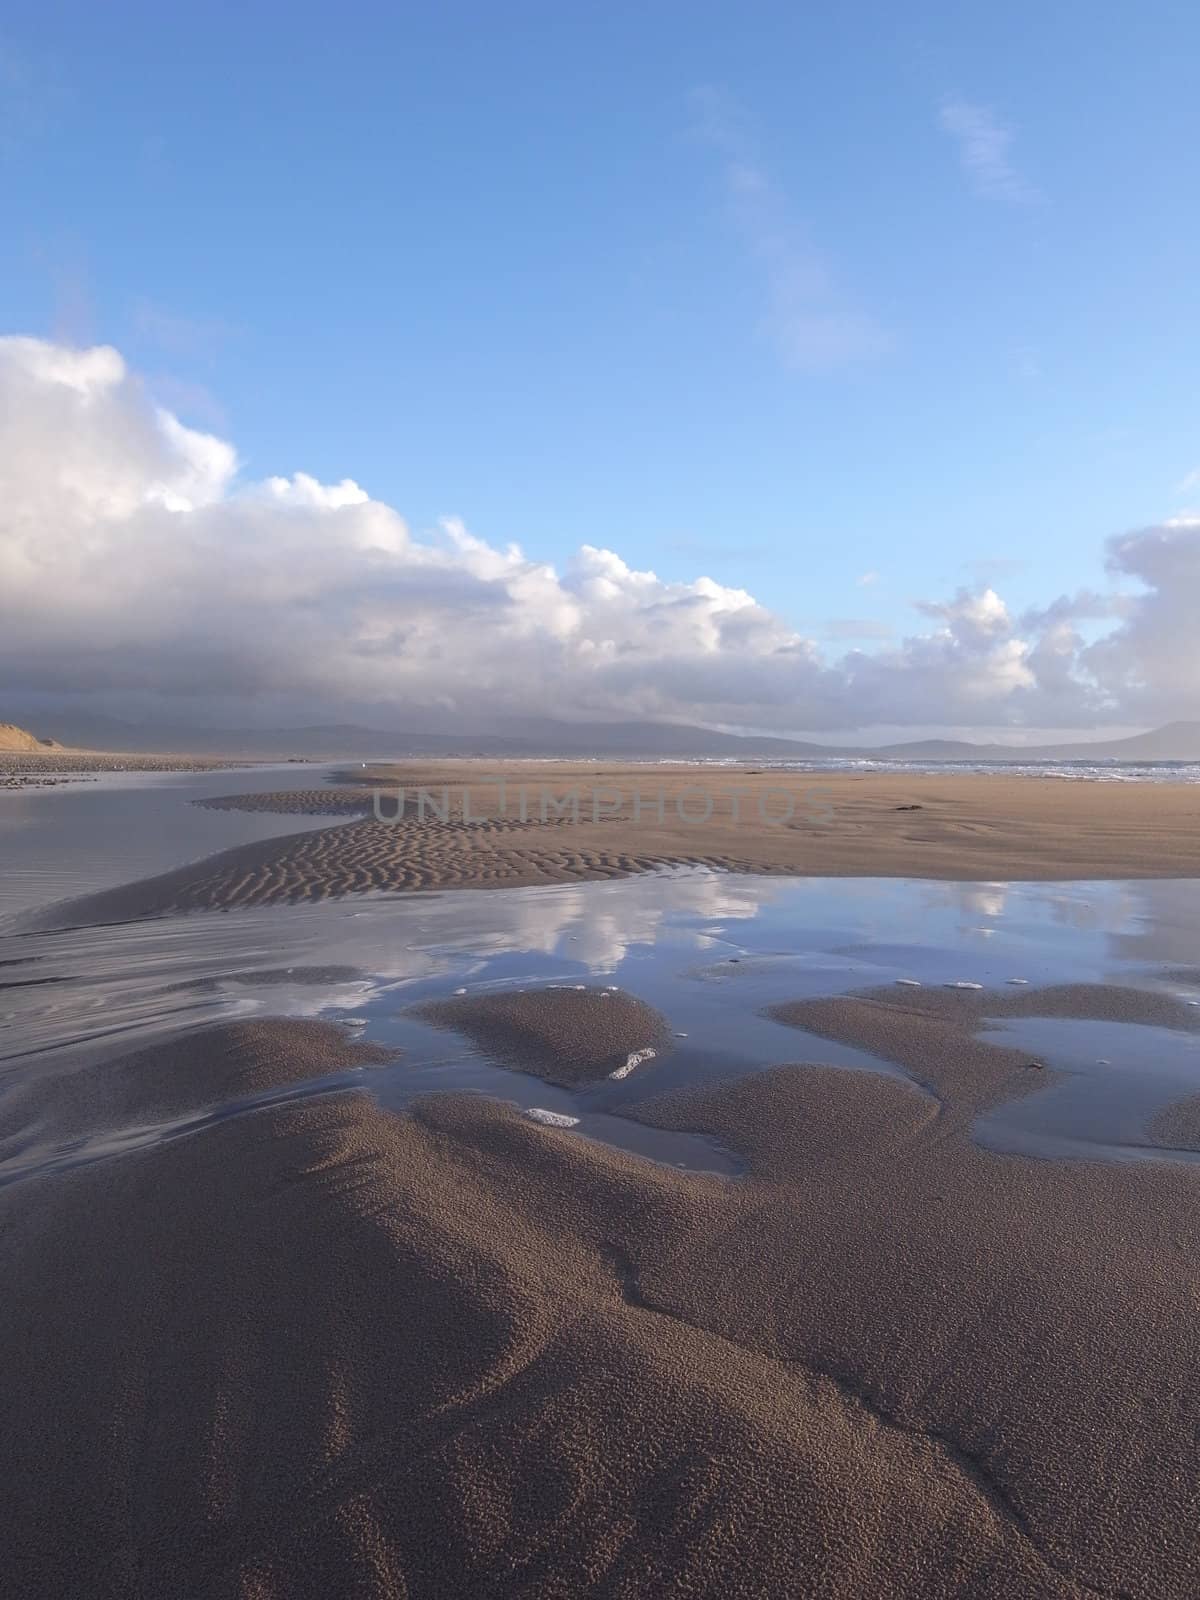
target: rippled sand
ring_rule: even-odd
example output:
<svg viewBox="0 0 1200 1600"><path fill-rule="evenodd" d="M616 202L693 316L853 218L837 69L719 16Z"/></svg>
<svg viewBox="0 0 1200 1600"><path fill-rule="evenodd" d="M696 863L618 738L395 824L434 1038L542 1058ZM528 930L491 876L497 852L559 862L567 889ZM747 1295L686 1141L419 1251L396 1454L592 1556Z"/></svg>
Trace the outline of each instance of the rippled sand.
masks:
<svg viewBox="0 0 1200 1600"><path fill-rule="evenodd" d="M499 816L494 764L462 762L359 771L327 789L225 797L209 804L285 814L330 812L355 818L338 826L238 847L166 874L53 909L54 918L70 921L107 921L172 912L254 906L366 892L512 886L604 879L676 865L821 876L884 876L1015 880L1200 876L1200 816L1195 787L1187 784L1104 784L994 775L806 774L679 767L515 764L504 770L510 789L509 815ZM580 821L539 812L542 787L561 799L573 787L582 795ZM413 798L420 787L439 797L444 786L450 790L450 816L418 818ZM407 804L394 823L369 816L374 785L385 786L384 816L391 816L397 784L403 786ZM493 809L484 820L463 819L462 789L472 788L474 814ZM528 820L520 821L514 796L522 784L530 795ZM702 822L684 823L678 813L701 815L708 794L713 814ZM788 795L795 812L787 822L769 820L784 815Z"/></svg>

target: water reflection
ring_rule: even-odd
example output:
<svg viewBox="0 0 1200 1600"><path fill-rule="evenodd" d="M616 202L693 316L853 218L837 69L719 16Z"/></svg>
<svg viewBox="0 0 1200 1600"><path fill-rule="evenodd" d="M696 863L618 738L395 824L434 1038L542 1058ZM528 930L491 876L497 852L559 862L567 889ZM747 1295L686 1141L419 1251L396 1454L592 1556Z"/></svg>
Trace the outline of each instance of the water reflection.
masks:
<svg viewBox="0 0 1200 1600"><path fill-rule="evenodd" d="M166 1033L222 1018L268 1014L336 1018L405 1049L403 1064L371 1078L379 1098L396 1107L429 1088L468 1088L580 1118L579 1131L616 1140L629 1134L619 1110L646 1094L791 1060L896 1071L884 1062L780 1026L761 1014L775 1002L897 982L1003 984L1117 981L1199 994L1163 965L1193 960L1200 921L1200 882L1018 885L738 877L695 871L535 889L377 897L0 938L0 1057L7 1079L61 1067L64 1056L101 1059ZM1145 1124L1163 1106L1200 1090L1200 1051L1193 1037L1140 1026L1031 1020L1003 1025L1012 1040L1063 1072L1063 1081L990 1114L978 1131L988 1145L1032 1153L1145 1153ZM614 980L665 1013L678 1038L674 1051L632 1079L571 1096L491 1063L452 1036L422 1028L405 1014L413 1003L449 989ZM692 1149L696 1163L723 1170L721 1154Z"/></svg>
<svg viewBox="0 0 1200 1600"><path fill-rule="evenodd" d="M217 810L188 803L236 792L241 794L323 786L334 768L288 764L202 772L133 772L97 774L92 782L57 787L0 791L0 919L65 898L109 888L180 866L233 846L330 825L330 817Z"/></svg>

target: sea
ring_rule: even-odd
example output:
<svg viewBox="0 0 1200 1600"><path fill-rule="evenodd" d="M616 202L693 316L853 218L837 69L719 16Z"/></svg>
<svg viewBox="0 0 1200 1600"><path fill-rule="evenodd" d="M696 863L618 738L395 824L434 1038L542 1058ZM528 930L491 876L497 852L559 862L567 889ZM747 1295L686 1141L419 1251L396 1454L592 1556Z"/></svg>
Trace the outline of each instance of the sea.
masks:
<svg viewBox="0 0 1200 1600"><path fill-rule="evenodd" d="M657 765L700 765L743 769L752 764L756 770L810 772L884 772L896 774L957 774L1040 777L1076 781L1125 782L1200 782L1200 761L1123 762L1114 760L1097 762L1081 761L908 760L853 757L793 760L765 759L751 763L746 757L721 757L717 758L663 758Z"/></svg>

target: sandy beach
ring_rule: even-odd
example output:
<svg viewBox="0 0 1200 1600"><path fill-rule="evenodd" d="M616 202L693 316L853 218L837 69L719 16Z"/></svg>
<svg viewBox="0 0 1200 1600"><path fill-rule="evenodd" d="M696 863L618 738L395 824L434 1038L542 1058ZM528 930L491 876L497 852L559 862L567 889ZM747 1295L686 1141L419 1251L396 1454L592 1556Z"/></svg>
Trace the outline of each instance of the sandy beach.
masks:
<svg viewBox="0 0 1200 1600"><path fill-rule="evenodd" d="M220 797L209 804L284 815L301 811L347 818L326 829L239 847L151 879L53 909L70 921L105 921L186 911L257 906L372 891L499 887L605 879L676 865L792 875L1042 880L1200 876L1200 803L1193 785L1086 782L1027 776L759 771L706 766L458 762L353 769L324 789ZM505 808L501 810L497 778L506 780Z"/></svg>
<svg viewBox="0 0 1200 1600"><path fill-rule="evenodd" d="M988 1098L1028 1091L1028 1061L910 1002L856 997L794 1018L881 1050L927 1084L789 1064L731 1085L644 1102L644 1121L719 1134L748 1164L740 1180L682 1174L543 1127L478 1097L434 1096L397 1118L355 1092L259 1111L173 1145L3 1192L0 1254L11 1293L0 1308L7 1423L0 1444L11 1592L55 1596L611 1595L1191 1596L1195 1572L1197 1269L1195 1177L1161 1163L1128 1168L996 1158L970 1143L969 1117ZM280 1022L216 1029L121 1064L107 1077L118 1097L153 1073L188 1099L229 1092L240 1062L245 1086L344 1062L348 1046L335 1029ZM547 1041L543 1001L534 995L507 1020ZM551 1076L586 1071L569 1049L538 1058ZM50 1114L77 1128L67 1095Z"/></svg>
<svg viewBox="0 0 1200 1600"><path fill-rule="evenodd" d="M993 1030L1028 1018L1137 1030L1189 1044L1200 1032L1193 969L1171 965L1151 987L1077 981L1014 987L872 986L785 998L768 1008L776 1042L758 1070L664 1089L688 1034L633 987L599 981L432 990L406 1012L445 1041L559 1091L631 1090L610 1115L655 1135L708 1139L732 1157L728 1176L645 1158L482 1093L426 1093L390 1109L371 1089L398 1051L326 1021L277 1016L180 1025L136 1049L102 1035L92 1050L10 1063L0 1107L0 1165L48 1153L41 1174L0 1185L0 1391L0 1498L6 1587L26 1597L132 1600L170 1594L264 1600L567 1596L1091 1597L1195 1594L1200 1266L1196 1168L1185 1160L1042 1160L980 1147L976 1119L1067 1081L1041 1055ZM643 828L632 816L374 821L368 771L328 788L216 798L219 808L331 814L330 827L253 845L46 913L46 921L104 941L133 917L168 918L138 931L151 971L180 911L251 908L377 889L548 886L690 863L767 874L965 879L1196 876L1200 847L1194 788L874 774L821 779L833 815L783 828L732 816ZM279 965L259 935L255 968L159 983L181 1007L286 981L317 991L364 977L354 965ZM526 783L696 789L696 770L521 768ZM1157 1115L1141 1155L1196 1149L1196 1096ZM702 942L692 982L753 985L754 961ZM3 973L5 990L55 983L25 957ZM406 771L406 787L462 783L462 767ZM822 1065L824 1045L863 1052L879 1071ZM753 799L781 775L720 772Z"/></svg>

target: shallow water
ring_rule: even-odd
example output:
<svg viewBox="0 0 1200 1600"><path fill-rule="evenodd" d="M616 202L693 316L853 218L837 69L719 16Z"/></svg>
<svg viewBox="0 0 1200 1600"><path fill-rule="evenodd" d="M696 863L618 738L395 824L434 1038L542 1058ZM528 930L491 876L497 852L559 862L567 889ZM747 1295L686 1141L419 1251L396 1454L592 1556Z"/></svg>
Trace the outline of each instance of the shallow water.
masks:
<svg viewBox="0 0 1200 1600"><path fill-rule="evenodd" d="M1200 989L1164 969L1195 966L1200 932L1200 881L1032 884L742 877L697 870L581 885L389 896L0 936L0 1087L76 1062L102 1072L104 1059L179 1030L227 1018L277 1015L328 1018L405 1052L397 1064L335 1075L168 1124L138 1126L60 1147L31 1136L0 1164L2 1182L175 1138L262 1104L360 1085L397 1110L432 1089L470 1090L577 1121L575 1132L688 1168L734 1173L737 1160L709 1139L648 1129L619 1114L639 1100L670 1089L799 1061L899 1074L892 1064L772 1022L762 1011L773 1003L906 981L972 984L1114 982L1160 988L1200 1001ZM320 769L290 767L231 773L133 775L101 785L0 796L5 908L11 911L169 866L244 840L328 823L328 819L210 811L185 802L222 793L315 785ZM1052 1084L980 1119L976 1135L989 1147L1035 1155L1196 1159L1151 1147L1144 1129L1157 1111L1200 1089L1200 1037L1159 1028L1034 1018L997 1024L996 1041L1015 1044L1062 1073ZM505 1068L451 1033L431 1029L405 1013L418 1001L452 992L555 983L620 986L666 1014L674 1048L622 1078L570 1092Z"/></svg>
<svg viewBox="0 0 1200 1600"><path fill-rule="evenodd" d="M89 782L0 791L0 918L69 897L98 891L163 872L237 845L330 825L331 817L224 811L188 803L222 795L321 787L335 768L290 764L199 772L128 772L99 774Z"/></svg>

